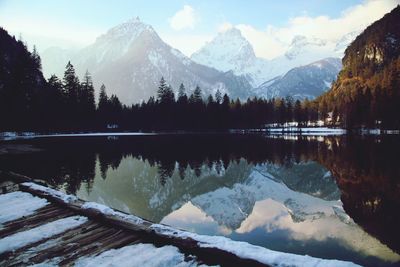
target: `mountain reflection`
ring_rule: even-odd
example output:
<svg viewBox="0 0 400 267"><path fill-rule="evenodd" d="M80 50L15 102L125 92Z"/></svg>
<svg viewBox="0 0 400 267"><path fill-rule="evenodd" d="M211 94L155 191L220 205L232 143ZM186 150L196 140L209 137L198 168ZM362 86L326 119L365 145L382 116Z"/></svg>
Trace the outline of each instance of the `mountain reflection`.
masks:
<svg viewBox="0 0 400 267"><path fill-rule="evenodd" d="M278 250L335 258L340 251L342 258L365 264L381 265L378 259L390 262L399 261L400 241L397 229L400 219L398 212L400 205L400 158L396 155L400 148L400 139L396 137L356 137L352 136L315 138L305 137L273 138L259 135L167 135L108 138L99 137L83 138L50 138L8 142L13 145L30 144L42 150L33 154L0 155L0 169L13 171L44 180L51 185L86 199L106 204L118 209L135 214L156 222L162 222L206 234L222 234L238 240L244 240ZM356 259L348 255L348 249L363 255ZM329 244L330 248L320 255L320 248ZM278 236L281 241L268 240ZM308 251L301 251L305 243ZM380 242L397 252L393 252Z"/></svg>

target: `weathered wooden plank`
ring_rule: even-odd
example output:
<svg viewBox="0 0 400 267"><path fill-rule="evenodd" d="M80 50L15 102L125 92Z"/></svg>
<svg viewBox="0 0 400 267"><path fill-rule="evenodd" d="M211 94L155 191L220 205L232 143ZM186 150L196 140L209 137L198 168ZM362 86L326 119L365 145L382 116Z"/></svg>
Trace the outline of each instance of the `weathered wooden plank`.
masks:
<svg viewBox="0 0 400 267"><path fill-rule="evenodd" d="M129 245L140 243L141 241L140 237L135 235L131 233L125 233L125 232L119 236L106 242L103 242L102 250L105 251L111 249L115 249L120 248L124 246Z"/></svg>
<svg viewBox="0 0 400 267"><path fill-rule="evenodd" d="M25 220L21 219L14 223L10 223L5 226L4 229L0 230L0 238L20 232L28 230L50 222L60 219L68 217L74 215L73 211L66 209L55 209L42 214L35 214L31 216Z"/></svg>
<svg viewBox="0 0 400 267"><path fill-rule="evenodd" d="M72 263L81 257L88 257L92 256L97 255L107 250L114 248L118 248L126 244L131 243L135 241L139 241L136 235L128 234L124 231L120 231L117 233L111 233L104 236L96 240L96 241L83 246L69 254L63 255L63 259L60 263L61 266L68 265Z"/></svg>
<svg viewBox="0 0 400 267"><path fill-rule="evenodd" d="M80 233L85 233L101 226L97 223L92 221L89 221L79 227L68 230L65 232L53 237L48 239L44 242L37 243L27 246L7 255L7 258L0 262L0 266L19 266L27 264L34 264L34 262L30 259L36 256L43 251L51 248L57 245L64 240L66 236L72 237L82 234Z"/></svg>
<svg viewBox="0 0 400 267"><path fill-rule="evenodd" d="M64 257L69 254L73 253L86 246L95 243L97 239L99 239L107 235L115 233L117 230L111 228L105 227L100 227L88 232L87 234L81 235L80 234L76 235L76 238L70 239L66 241L63 240L52 247L42 251L35 256L30 259L34 263L39 263L52 258L57 257Z"/></svg>
<svg viewBox="0 0 400 267"><path fill-rule="evenodd" d="M57 210L60 210L60 207L57 206L52 204L49 204L37 210L33 214L26 216L24 216L15 220L7 222L3 224L3 227L8 227L14 224L17 224L21 222L26 222L44 214Z"/></svg>

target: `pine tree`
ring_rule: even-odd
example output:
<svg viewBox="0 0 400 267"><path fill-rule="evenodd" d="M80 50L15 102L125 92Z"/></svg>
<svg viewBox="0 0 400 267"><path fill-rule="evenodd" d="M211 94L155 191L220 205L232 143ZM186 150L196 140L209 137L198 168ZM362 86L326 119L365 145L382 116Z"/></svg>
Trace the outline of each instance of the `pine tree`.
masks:
<svg viewBox="0 0 400 267"><path fill-rule="evenodd" d="M186 97L186 92L185 92L186 90L184 85L183 84L182 82L179 87L178 94L178 99L183 98L185 95Z"/></svg>
<svg viewBox="0 0 400 267"><path fill-rule="evenodd" d="M202 94L201 90L199 86L196 86L196 87L193 93L193 99L194 103L201 103L202 101Z"/></svg>
<svg viewBox="0 0 400 267"><path fill-rule="evenodd" d="M38 53L35 45L34 44L33 49L32 56L35 66L36 69L42 71L42 68L41 59Z"/></svg>
<svg viewBox="0 0 400 267"><path fill-rule="evenodd" d="M91 75L90 74L87 70L84 76L83 81L81 87L81 102L83 106L84 112L93 113L95 110L95 105L94 88Z"/></svg>
<svg viewBox="0 0 400 267"><path fill-rule="evenodd" d="M99 99L98 104L98 108L99 112L104 112L106 109L108 101L108 97L106 92L106 88L104 84L102 84L100 88Z"/></svg>
<svg viewBox="0 0 400 267"><path fill-rule="evenodd" d="M213 96L210 94L207 99L207 105L209 106L213 106L211 105L215 104L215 102Z"/></svg>
<svg viewBox="0 0 400 267"><path fill-rule="evenodd" d="M219 89L218 89L216 93L215 94L215 100L217 104L221 104L222 102L222 95Z"/></svg>
<svg viewBox="0 0 400 267"><path fill-rule="evenodd" d="M159 83L159 85L157 93L157 99L160 103L163 102L164 97L165 99L165 94L167 89L167 85L165 79L164 81L164 77L162 77Z"/></svg>
<svg viewBox="0 0 400 267"><path fill-rule="evenodd" d="M64 92L67 97L68 97L70 104L76 105L77 101L78 93L80 85L79 80L75 73L75 70L73 66L69 61L67 65L66 64L66 69L64 73L63 84L64 82Z"/></svg>
<svg viewBox="0 0 400 267"><path fill-rule="evenodd" d="M162 99L162 103L165 103L169 105L173 104L175 101L175 95L171 86L167 86L164 92L164 95Z"/></svg>
<svg viewBox="0 0 400 267"><path fill-rule="evenodd" d="M66 114L67 124L69 124L69 127L75 128L79 127L78 125L81 118L79 113L80 111L78 99L79 99L80 91L81 90L79 80L75 73L75 70L72 64L68 61L64 75L63 82L64 94L66 97Z"/></svg>
<svg viewBox="0 0 400 267"><path fill-rule="evenodd" d="M53 74L48 80L48 84L51 89L58 92L60 94L62 93L63 87L61 80L55 75Z"/></svg>
<svg viewBox="0 0 400 267"><path fill-rule="evenodd" d="M188 100L186 93L186 90L183 84L181 82L178 93L178 98L177 102L182 105L182 104L186 104Z"/></svg>

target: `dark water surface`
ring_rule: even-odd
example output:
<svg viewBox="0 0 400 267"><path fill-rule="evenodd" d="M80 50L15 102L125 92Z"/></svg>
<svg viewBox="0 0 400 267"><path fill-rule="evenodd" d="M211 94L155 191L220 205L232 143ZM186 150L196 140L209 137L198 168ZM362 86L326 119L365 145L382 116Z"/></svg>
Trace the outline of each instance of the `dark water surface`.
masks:
<svg viewBox="0 0 400 267"><path fill-rule="evenodd" d="M155 222L160 222L202 234L225 236L275 250L324 258L347 260L367 266L398 266L400 262L400 138L396 136L365 137L355 136L327 137L270 137L259 135L230 135L226 134L190 135L180 135L69 137L40 138L0 142L0 170L10 170L44 180L50 185L87 200L94 201L134 214Z"/></svg>

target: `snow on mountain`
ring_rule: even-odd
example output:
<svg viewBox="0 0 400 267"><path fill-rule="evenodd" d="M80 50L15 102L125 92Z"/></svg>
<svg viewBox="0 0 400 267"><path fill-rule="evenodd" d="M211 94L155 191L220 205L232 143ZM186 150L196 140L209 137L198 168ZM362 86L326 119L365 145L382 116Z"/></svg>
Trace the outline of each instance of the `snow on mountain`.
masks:
<svg viewBox="0 0 400 267"><path fill-rule="evenodd" d="M337 216L348 221L349 217L344 213L340 200L325 200L308 194L295 191L291 189L279 179L265 171L263 173L255 168L248 178L244 183L240 183L234 184L232 188L222 187L214 191L192 198L191 202L202 210L220 224L225 226L233 230L239 228L242 222L248 217L257 201L263 200L269 198L284 204L294 221L314 220L323 216Z"/></svg>
<svg viewBox="0 0 400 267"><path fill-rule="evenodd" d="M306 65L324 58L331 57L337 57L341 58L343 54L340 52L335 52L334 49L336 43L316 38L311 38L299 35L294 37L285 54L281 56L275 58L269 61L269 71L271 79L277 76L282 76L292 69L298 67Z"/></svg>
<svg viewBox="0 0 400 267"><path fill-rule="evenodd" d="M299 35L294 37L285 54L271 60L259 58L255 55L252 45L242 36L240 30L233 28L219 34L198 51L193 54L190 58L163 42L152 27L135 18L111 29L96 39L93 44L77 52L54 48L48 49L42 54L43 70L47 78L54 73L62 78L66 62L70 60L81 77L87 69L92 73L97 89L104 82L109 93L117 94L123 103L128 104L145 100L155 95L159 81L163 75L175 90L184 82L189 94L197 84L202 88L204 94L215 93L218 89L223 93L227 93L233 98L237 97L244 99L252 95L268 97L292 95L300 99L316 97L327 89L335 78L337 73L334 68L338 63L325 65L319 70L312 70L312 63L328 57L342 57L344 50L359 32L352 32L345 35L338 41L326 40Z"/></svg>
<svg viewBox="0 0 400 267"><path fill-rule="evenodd" d="M310 48L319 50L327 45L327 41L321 39L315 38L307 38L306 36L298 35L293 38L293 39L286 53L285 52L285 57L290 60L294 60L299 58L305 54Z"/></svg>
<svg viewBox="0 0 400 267"><path fill-rule="evenodd" d="M231 70L237 75L244 75L254 87L256 86L270 77L268 70L268 60L257 58L254 52L252 45L244 38L239 30L235 28L230 29L220 33L210 42L209 42L198 51L191 56L191 59L200 64L206 65L225 72Z"/></svg>
<svg viewBox="0 0 400 267"><path fill-rule="evenodd" d="M336 52L344 54L345 49L351 44L351 42L363 31L354 31L346 34L337 42L334 50Z"/></svg>
<svg viewBox="0 0 400 267"><path fill-rule="evenodd" d="M296 99L302 100L306 98L313 99L325 92L331 87L331 83L335 80L341 68L341 61L337 58L325 58L327 59L320 60L307 65L294 68L287 72L284 76L273 79L264 83L255 89L255 94L266 98L285 97L289 95Z"/></svg>
<svg viewBox="0 0 400 267"><path fill-rule="evenodd" d="M198 51L194 53L191 57L196 62L224 71L232 70L235 74L245 76L255 88L264 87L280 78L293 69L329 57L342 58L345 47L351 42L359 32L354 32L344 35L338 42L300 35L295 36L292 41L288 46L285 54L270 60L259 58L256 57L252 45L244 38L239 30L234 27L224 32L220 33L210 42L206 44ZM310 97L313 99L316 95L312 88L311 92L306 93L298 98ZM274 88L277 92L271 92L271 96L279 95L279 88ZM332 81L330 75L326 81L329 85ZM316 81L311 81L311 83L320 84L319 77ZM258 95L259 90L256 90L256 96L269 96L264 94ZM319 92L321 93L327 87L324 85ZM301 83L293 86L302 87ZM313 76L309 76L308 79L313 79Z"/></svg>
<svg viewBox="0 0 400 267"><path fill-rule="evenodd" d="M163 77L176 91L181 83L185 84L189 94L198 85L203 90L204 96L215 93L218 89L223 93L227 93L233 97L246 98L251 86L244 77L235 76L231 73L225 73L196 63L161 40L161 39L152 27L135 18L111 29L96 39L95 43L70 56L72 63L81 77L87 69L92 73L96 88L99 88L102 83L106 85L108 93L116 94L124 104L129 104L145 100L156 93L159 81ZM45 52L42 57L44 62L44 68L51 67L46 62L50 61Z"/></svg>

